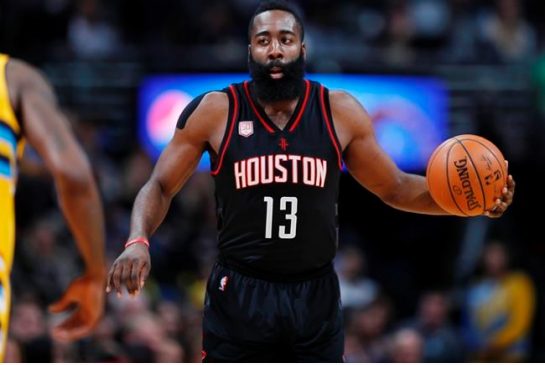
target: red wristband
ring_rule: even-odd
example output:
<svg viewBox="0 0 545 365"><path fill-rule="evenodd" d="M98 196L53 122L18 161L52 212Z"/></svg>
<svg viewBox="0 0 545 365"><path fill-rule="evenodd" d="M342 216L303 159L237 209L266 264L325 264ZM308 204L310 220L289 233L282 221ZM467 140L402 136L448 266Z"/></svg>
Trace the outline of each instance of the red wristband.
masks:
<svg viewBox="0 0 545 365"><path fill-rule="evenodd" d="M150 246L149 241L144 237L137 237L137 238L130 240L126 242L124 247L126 248L130 246L131 245L138 243L144 244L149 248Z"/></svg>

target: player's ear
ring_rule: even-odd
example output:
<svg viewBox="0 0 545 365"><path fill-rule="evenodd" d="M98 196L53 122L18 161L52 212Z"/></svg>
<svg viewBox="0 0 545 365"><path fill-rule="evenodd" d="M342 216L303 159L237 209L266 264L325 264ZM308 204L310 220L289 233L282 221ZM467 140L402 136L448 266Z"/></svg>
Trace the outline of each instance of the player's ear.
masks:
<svg viewBox="0 0 545 365"><path fill-rule="evenodd" d="M306 61L306 44L303 42L301 46L301 55L302 55L304 60Z"/></svg>
<svg viewBox="0 0 545 365"><path fill-rule="evenodd" d="M248 44L248 61L250 60L251 56L251 44Z"/></svg>

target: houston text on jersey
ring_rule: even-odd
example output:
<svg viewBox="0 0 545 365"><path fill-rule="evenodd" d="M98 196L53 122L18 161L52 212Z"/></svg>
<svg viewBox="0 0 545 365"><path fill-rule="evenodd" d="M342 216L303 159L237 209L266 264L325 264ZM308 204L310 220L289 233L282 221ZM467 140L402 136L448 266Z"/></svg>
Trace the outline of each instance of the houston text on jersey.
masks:
<svg viewBox="0 0 545 365"><path fill-rule="evenodd" d="M234 163L234 174L236 189L241 189L262 184L281 183L301 184L323 188L324 187L327 174L327 160L312 157L289 154L276 154L270 155L254 157L243 160Z"/></svg>

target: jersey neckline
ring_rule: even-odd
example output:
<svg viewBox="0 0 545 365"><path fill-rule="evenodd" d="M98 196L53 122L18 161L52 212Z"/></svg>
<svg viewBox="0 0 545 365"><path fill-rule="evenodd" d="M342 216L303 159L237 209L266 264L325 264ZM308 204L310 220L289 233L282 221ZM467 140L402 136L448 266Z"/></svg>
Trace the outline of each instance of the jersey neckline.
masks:
<svg viewBox="0 0 545 365"><path fill-rule="evenodd" d="M277 133L293 132L299 124L301 120L309 100L311 85L310 81L305 79L305 90L303 94L299 99L295 108L289 120L283 129L279 128L269 117L261 105L256 101L254 99L250 91L249 85L249 81L244 81L243 86L244 90L252 110L260 122L270 134Z"/></svg>

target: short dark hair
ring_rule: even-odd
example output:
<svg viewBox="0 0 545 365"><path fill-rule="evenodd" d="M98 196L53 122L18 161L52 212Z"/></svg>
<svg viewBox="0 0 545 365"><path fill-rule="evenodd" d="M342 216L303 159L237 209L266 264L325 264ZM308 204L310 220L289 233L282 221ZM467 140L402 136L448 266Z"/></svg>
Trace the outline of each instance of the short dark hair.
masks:
<svg viewBox="0 0 545 365"><path fill-rule="evenodd" d="M249 23L248 32L248 39L251 39L251 33L254 22L256 16L264 12L274 10L279 10L287 12L293 15L300 30L301 34L301 40L305 39L304 38L304 28L301 15L298 8L292 3L282 0L266 0L261 2L255 11Z"/></svg>

